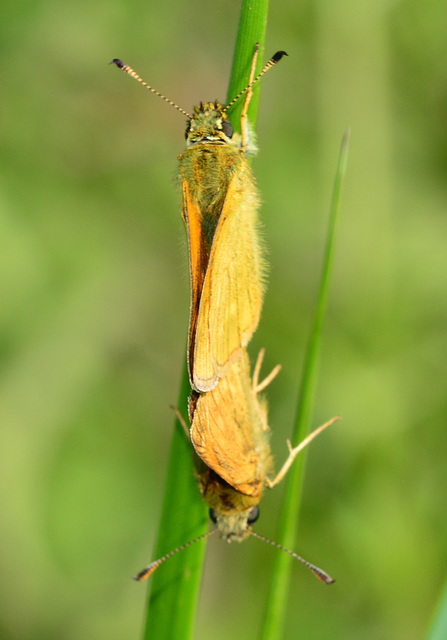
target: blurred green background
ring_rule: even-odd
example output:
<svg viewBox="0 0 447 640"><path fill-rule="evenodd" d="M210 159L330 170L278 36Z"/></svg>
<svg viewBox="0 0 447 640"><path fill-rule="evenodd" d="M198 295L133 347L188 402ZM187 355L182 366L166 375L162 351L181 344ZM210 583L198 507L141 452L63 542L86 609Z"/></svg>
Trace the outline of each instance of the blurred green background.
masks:
<svg viewBox="0 0 447 640"><path fill-rule="evenodd" d="M158 523L173 417L168 405L176 401L184 358L189 302L187 259L175 179L177 154L183 149L184 117L106 63L117 55L133 66L147 81L188 110L200 100L225 99L239 14L239 1L127 2L93 0L71 4L45 1L3 4L0 29L2 49L0 239L1 285L0 492L1 638L6 640L140 638L146 587L129 578L150 560ZM335 586L326 589L298 564L294 569L286 638L413 640L424 636L446 575L447 545L446 493L447 161L447 7L438 2L297 2L286 0L271 3L265 56L284 48L290 55L264 79L258 128L259 155L253 162L263 202L261 213L270 266L269 286L260 327L250 348L267 347L265 372L279 361L284 370L268 391L273 450L278 463L284 459L321 263L332 185L342 132L351 125L352 142L343 199L331 300L326 324L314 426L340 412L344 419L311 446L297 551L338 578ZM257 638L274 551L255 540L231 546L209 540L195 639ZM282 487L265 497L257 531L274 538Z"/></svg>

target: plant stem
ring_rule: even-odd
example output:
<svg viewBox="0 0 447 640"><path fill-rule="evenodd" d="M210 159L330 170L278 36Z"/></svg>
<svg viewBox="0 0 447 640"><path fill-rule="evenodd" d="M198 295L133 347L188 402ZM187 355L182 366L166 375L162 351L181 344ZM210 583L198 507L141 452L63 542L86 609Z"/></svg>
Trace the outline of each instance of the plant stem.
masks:
<svg viewBox="0 0 447 640"><path fill-rule="evenodd" d="M143 640L188 640L192 636L206 542L201 541L169 559L151 578L151 587L146 616ZM180 545L205 532L207 528L207 509L200 496L197 484L194 477L192 447L177 419L171 449L162 513L155 558L160 558ZM243 0L228 94L235 95L248 84L251 60L256 42L260 43L259 67L261 66L267 16L268 0ZM185 414L190 388L186 367L179 395L178 408ZM259 82L250 105L249 118L254 129L259 98ZM237 103L232 113L232 123L238 122L241 104Z"/></svg>
<svg viewBox="0 0 447 640"><path fill-rule="evenodd" d="M309 431L316 387L318 358L321 344L323 324L326 312L334 252L336 228L340 203L341 186L346 167L349 132L345 132L342 142L334 188L326 247L316 310L307 349L300 392L298 398L292 441L295 445L303 440ZM292 559L288 554L276 552L276 560L274 565L269 598L264 618L262 640L278 640L282 635L285 621ZM304 451L293 464L287 477L285 495L280 517L280 527L278 539L281 545L293 549L295 543L302 494L307 453Z"/></svg>

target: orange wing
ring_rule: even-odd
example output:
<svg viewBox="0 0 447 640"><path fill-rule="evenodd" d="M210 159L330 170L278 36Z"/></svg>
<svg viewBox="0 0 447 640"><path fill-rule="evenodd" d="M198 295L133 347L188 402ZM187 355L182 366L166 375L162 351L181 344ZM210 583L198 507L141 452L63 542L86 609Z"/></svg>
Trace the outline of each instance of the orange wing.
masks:
<svg viewBox="0 0 447 640"><path fill-rule="evenodd" d="M251 384L248 358L245 351L231 366L225 377L220 380L216 388L210 392L201 394L196 403L192 417L191 438L194 447L200 458L224 480L238 491L247 495L257 496L262 490L264 478L270 467L270 451L263 413Z"/></svg>
<svg viewBox="0 0 447 640"><path fill-rule="evenodd" d="M198 207L191 198L189 186L187 181L183 179L183 187L182 212L186 227L188 238L189 257L191 292L191 300L189 330L188 347L188 365L191 384L193 387L194 368L193 364L194 358L194 347L198 314L203 284L208 263L209 252L207 249L203 233L201 212Z"/></svg>
<svg viewBox="0 0 447 640"><path fill-rule="evenodd" d="M224 376L230 363L240 355L240 350L248 344L259 322L263 294L262 279L262 261L258 242L256 217L258 204L258 198L249 166L244 159L229 182L225 199L214 235L205 275L203 277L203 253L197 245L193 248L191 242L193 227L192 217L200 218L192 203L187 201L189 223L192 285L197 290L193 294L190 328L189 355L190 374L192 385L199 391L209 391L215 387L219 379ZM196 226L196 232L199 237L200 232ZM194 270L202 272L193 274Z"/></svg>

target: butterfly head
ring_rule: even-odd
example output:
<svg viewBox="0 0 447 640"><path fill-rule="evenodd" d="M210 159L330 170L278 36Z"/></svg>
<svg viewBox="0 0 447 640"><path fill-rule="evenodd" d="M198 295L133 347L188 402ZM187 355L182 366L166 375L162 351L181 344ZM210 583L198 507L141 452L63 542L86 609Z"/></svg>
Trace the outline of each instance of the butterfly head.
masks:
<svg viewBox="0 0 447 640"><path fill-rule="evenodd" d="M210 518L215 525L220 535L228 542L236 541L240 542L251 535L251 525L259 518L259 508L257 505L242 511L232 511L234 512L217 511L212 508L209 511Z"/></svg>
<svg viewBox="0 0 447 640"><path fill-rule="evenodd" d="M187 146L192 146L198 144L208 144L221 145L230 144L233 136L233 128L225 111L225 107L217 102L203 103L194 108L192 117L188 119L185 133L185 137L187 141Z"/></svg>

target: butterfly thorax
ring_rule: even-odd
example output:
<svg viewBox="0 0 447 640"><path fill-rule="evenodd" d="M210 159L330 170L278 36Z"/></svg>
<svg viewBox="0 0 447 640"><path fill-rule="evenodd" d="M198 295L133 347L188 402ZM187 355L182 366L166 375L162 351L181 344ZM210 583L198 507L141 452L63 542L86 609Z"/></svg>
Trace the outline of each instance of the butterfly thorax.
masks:
<svg viewBox="0 0 447 640"><path fill-rule="evenodd" d="M194 108L193 115L187 122L185 135L187 142L187 146L191 146L199 144L225 145L234 144L233 135L233 129L227 115L224 111L225 107L217 102L202 103Z"/></svg>

